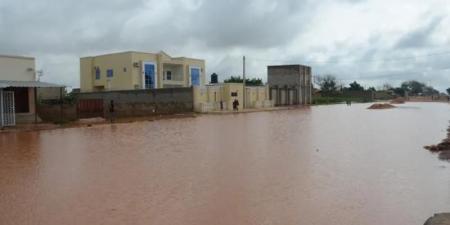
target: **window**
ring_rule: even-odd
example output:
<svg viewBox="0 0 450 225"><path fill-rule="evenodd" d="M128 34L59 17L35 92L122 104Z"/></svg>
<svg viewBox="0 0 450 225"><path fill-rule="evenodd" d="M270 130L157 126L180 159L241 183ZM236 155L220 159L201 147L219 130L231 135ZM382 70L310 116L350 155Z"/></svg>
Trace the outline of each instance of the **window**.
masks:
<svg viewBox="0 0 450 225"><path fill-rule="evenodd" d="M109 78L113 77L113 70L112 69L108 69L107 72L107 77Z"/></svg>
<svg viewBox="0 0 450 225"><path fill-rule="evenodd" d="M95 78L96 80L100 80L101 76L101 72L99 68L97 66L95 69Z"/></svg>
<svg viewBox="0 0 450 225"><path fill-rule="evenodd" d="M166 80L172 80L172 75L171 71L167 71L166 74Z"/></svg>

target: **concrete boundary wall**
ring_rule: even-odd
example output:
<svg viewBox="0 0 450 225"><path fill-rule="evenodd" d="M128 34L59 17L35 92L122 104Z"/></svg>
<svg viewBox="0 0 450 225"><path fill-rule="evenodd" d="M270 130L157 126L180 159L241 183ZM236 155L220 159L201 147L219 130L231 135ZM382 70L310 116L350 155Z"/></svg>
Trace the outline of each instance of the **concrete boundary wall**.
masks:
<svg viewBox="0 0 450 225"><path fill-rule="evenodd" d="M88 99L102 99L104 103L104 115L106 118L110 117L109 106L112 99L114 102L116 117L133 117L148 116L166 114L172 114L193 112L193 92L192 88L168 88L164 89L142 90L117 91L105 92L80 93L76 95L77 100Z"/></svg>

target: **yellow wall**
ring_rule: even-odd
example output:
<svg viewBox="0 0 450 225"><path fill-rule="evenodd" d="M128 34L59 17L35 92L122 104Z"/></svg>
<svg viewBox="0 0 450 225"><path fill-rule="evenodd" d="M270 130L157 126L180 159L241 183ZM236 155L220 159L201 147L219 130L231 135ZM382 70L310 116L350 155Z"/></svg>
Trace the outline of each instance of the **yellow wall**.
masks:
<svg viewBox="0 0 450 225"><path fill-rule="evenodd" d="M80 89L84 92L89 92L93 91L93 83L94 79L93 66L93 58L91 57L87 57L85 58L81 58L80 61Z"/></svg>
<svg viewBox="0 0 450 225"><path fill-rule="evenodd" d="M233 102L236 98L239 102L239 110L243 109L244 98L243 93L243 84L235 83L226 83L224 84L210 85L199 87L194 88L194 108L196 112L201 112L220 111L220 101L223 101L224 109L229 111L233 110ZM269 90L268 86L262 86L260 87L246 87L247 92L246 99L246 109L271 107L273 106L272 101L269 100ZM237 92L239 96L235 97L231 96L232 92Z"/></svg>
<svg viewBox="0 0 450 225"><path fill-rule="evenodd" d="M224 93L223 98L227 105L227 109L232 110L233 108L233 102L236 98L238 100L239 104L239 109L240 111L243 107L243 84L233 83L227 83L225 84L224 85ZM237 92L238 96L236 97L231 96L231 95L233 92Z"/></svg>
<svg viewBox="0 0 450 225"><path fill-rule="evenodd" d="M30 57L10 56L6 56L0 55L0 80L25 81L36 81L35 64L35 59Z"/></svg>
<svg viewBox="0 0 450 225"><path fill-rule="evenodd" d="M178 85L181 87L189 87L189 77L190 79L189 68L191 66L201 67L201 85L205 85L205 64L204 60L191 59L187 58L173 58L162 52L157 54L137 52L126 52L92 57L80 58L80 88L82 92L86 92L97 91L102 89L107 90L123 90L142 89L144 85L142 80L143 74L142 68L144 62L151 62L156 65L157 83L157 88L163 88L164 84L169 85ZM183 79L179 81L164 81L164 64L178 67L182 72ZM101 72L101 76L100 80L95 80L95 67L99 67ZM110 79L106 78L107 69L114 69L114 76Z"/></svg>

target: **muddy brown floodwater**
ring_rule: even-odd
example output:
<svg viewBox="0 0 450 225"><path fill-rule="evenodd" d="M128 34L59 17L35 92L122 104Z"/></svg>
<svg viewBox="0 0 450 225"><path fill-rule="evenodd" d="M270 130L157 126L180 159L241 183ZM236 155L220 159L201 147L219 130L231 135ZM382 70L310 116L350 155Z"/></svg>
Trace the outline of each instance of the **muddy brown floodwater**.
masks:
<svg viewBox="0 0 450 225"><path fill-rule="evenodd" d="M226 225L270 224L291 225L306 224L377 225L386 224L405 225L422 224L435 213L450 211L450 163L438 160L436 156L424 150L423 146L439 142L446 134L450 117L450 105L437 103L408 103L393 109L378 111L367 110L368 104L323 106L287 111L215 116L203 116L192 118L47 131L0 134L0 225L40 224L45 225L115 224Z"/></svg>

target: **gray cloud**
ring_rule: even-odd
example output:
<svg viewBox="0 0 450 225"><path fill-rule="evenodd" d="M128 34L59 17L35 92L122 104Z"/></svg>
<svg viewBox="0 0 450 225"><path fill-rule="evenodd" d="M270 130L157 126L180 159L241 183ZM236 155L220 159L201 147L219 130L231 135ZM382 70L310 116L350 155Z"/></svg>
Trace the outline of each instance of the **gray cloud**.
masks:
<svg viewBox="0 0 450 225"><path fill-rule="evenodd" d="M396 16L395 22L389 10L384 9L389 0L277 0L226 1L214 0L143 0L139 1L117 0L96 0L86 1L64 0L57 1L47 0L26 1L22 0L1 0L0 5L0 53L36 56L39 67L45 70L44 80L62 83L75 87L79 86L79 57L89 55L125 50L156 51L163 50L175 56L182 55L207 59L207 73L218 72L222 78L242 73L241 62L243 54L247 56L249 76L265 78L267 64L295 63L310 64L316 74L334 73L344 82L357 79L374 86L378 83L395 82L414 78L429 81L442 90L450 85L447 67L450 63L448 55L437 55L426 57L413 57L444 51L450 40L446 28L450 18L443 16L450 13L450 9L445 7L446 0L430 0L429 4L418 0L402 0L390 5L396 7L408 6L412 9Z"/></svg>
<svg viewBox="0 0 450 225"><path fill-rule="evenodd" d="M426 47L433 44L430 38L431 35L435 32L437 28L441 23L443 19L444 18L440 16L435 18L434 18L427 24L414 30L407 33L403 36L401 38L396 45L396 48L419 48Z"/></svg>

